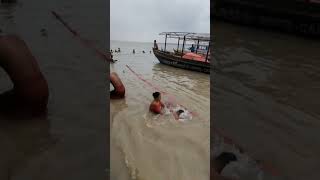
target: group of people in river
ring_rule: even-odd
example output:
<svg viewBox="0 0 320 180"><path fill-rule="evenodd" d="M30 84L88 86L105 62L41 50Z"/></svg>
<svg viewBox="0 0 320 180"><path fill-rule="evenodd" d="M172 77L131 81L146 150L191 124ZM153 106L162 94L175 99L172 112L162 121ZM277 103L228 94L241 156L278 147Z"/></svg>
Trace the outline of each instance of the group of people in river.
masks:
<svg viewBox="0 0 320 180"><path fill-rule="evenodd" d="M113 99L120 99L125 98L125 88L118 75L114 72L112 72L110 76L110 81L114 88L115 89L110 92L110 98ZM172 106L172 105L168 103L167 106L161 101L161 93L159 92L155 92L151 95L153 96L153 100L150 105L149 108L150 112L157 114L164 114L165 109L168 108L170 109ZM191 114L186 110L182 108L178 108L180 109L174 110L171 109L170 112L172 112L176 120L187 120L192 118Z"/></svg>
<svg viewBox="0 0 320 180"><path fill-rule="evenodd" d="M110 60L113 64L114 63L118 60L113 59L113 52L118 53L122 52L121 51L121 49L119 48L117 49L114 50L114 52L111 48L110 53Z"/></svg>
<svg viewBox="0 0 320 180"><path fill-rule="evenodd" d="M120 53L121 51L121 49L119 48L117 49L114 50L114 52L111 48L110 53L116 52L114 53Z"/></svg>
<svg viewBox="0 0 320 180"><path fill-rule="evenodd" d="M134 55L136 52L134 48L132 52ZM145 54L147 52L143 50L142 49L142 53ZM153 51L149 51L151 55L152 52Z"/></svg>
<svg viewBox="0 0 320 180"><path fill-rule="evenodd" d="M121 49L119 48L117 50L116 48L113 52L112 48L110 51L111 57L112 60L113 56L113 53L120 53L121 51ZM135 48L134 50L133 48L132 53L135 54L136 52ZM142 53L144 54L147 52L144 50L142 50ZM149 51L150 55L152 52L153 51Z"/></svg>

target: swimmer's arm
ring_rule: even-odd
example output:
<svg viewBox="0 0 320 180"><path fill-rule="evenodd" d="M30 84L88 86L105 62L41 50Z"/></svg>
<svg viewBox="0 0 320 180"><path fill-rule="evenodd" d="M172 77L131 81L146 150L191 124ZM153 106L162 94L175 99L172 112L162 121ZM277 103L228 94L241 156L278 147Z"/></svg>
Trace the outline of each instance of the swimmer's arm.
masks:
<svg viewBox="0 0 320 180"><path fill-rule="evenodd" d="M179 120L179 118L177 114L178 113L173 112L173 117L174 115L175 120Z"/></svg>

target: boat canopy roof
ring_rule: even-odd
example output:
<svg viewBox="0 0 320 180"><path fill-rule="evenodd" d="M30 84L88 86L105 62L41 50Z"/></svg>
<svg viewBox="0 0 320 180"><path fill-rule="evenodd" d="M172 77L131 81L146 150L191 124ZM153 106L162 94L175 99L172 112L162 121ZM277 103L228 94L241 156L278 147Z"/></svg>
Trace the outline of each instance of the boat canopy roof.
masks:
<svg viewBox="0 0 320 180"><path fill-rule="evenodd" d="M185 38L187 40L193 40L206 41L210 41L210 34L208 33L200 33L184 32L163 32L158 35L167 35L167 38L174 38L179 39L177 38L183 39Z"/></svg>

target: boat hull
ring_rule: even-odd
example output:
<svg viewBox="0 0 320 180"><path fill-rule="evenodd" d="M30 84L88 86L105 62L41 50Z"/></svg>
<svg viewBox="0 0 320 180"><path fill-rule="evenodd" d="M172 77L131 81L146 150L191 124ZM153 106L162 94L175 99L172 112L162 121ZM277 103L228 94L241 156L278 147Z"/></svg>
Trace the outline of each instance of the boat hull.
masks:
<svg viewBox="0 0 320 180"><path fill-rule="evenodd" d="M156 56L160 63L171 66L184 69L200 72L210 74L210 63L208 62L203 62L192 60L186 59L170 54L167 52L165 52L157 50L153 50L155 56Z"/></svg>
<svg viewBox="0 0 320 180"><path fill-rule="evenodd" d="M242 1L238 0L216 0L211 11L212 15L216 19L244 25L272 29L285 32L307 36L320 38L320 3L308 3L303 0L285 1L277 1L273 0L269 1L247 0Z"/></svg>

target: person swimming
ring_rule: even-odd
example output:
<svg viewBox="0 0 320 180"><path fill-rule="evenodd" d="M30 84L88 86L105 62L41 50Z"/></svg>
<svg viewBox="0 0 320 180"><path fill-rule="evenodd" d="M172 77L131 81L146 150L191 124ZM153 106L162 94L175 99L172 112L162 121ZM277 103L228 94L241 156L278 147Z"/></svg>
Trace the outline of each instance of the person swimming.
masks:
<svg viewBox="0 0 320 180"><path fill-rule="evenodd" d="M113 55L114 54L110 53L110 60L113 64L114 63L118 60L113 59Z"/></svg>
<svg viewBox="0 0 320 180"><path fill-rule="evenodd" d="M179 111L178 109L175 113L173 113L175 119L178 120L183 120L181 121L187 120L191 120L192 118L191 114L186 110L184 110L180 108L179 107Z"/></svg>
<svg viewBox="0 0 320 180"><path fill-rule="evenodd" d="M156 114L160 114L162 110L165 106L164 105L161 101L161 96L160 92L154 92L153 95L154 100L151 103L149 109L150 111Z"/></svg>
<svg viewBox="0 0 320 180"><path fill-rule="evenodd" d="M179 120L180 119L180 115L184 113L184 110L180 109L174 113L173 114L176 120Z"/></svg>

